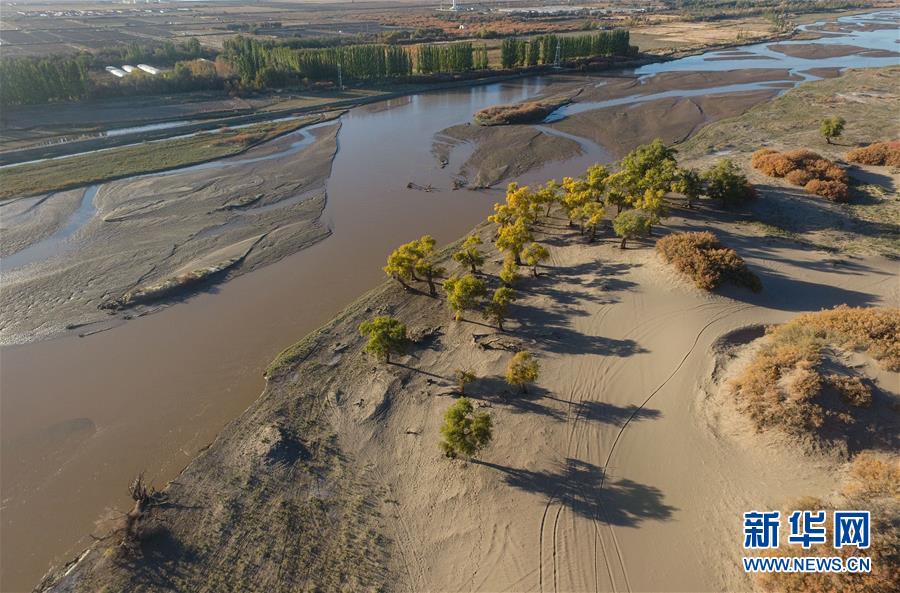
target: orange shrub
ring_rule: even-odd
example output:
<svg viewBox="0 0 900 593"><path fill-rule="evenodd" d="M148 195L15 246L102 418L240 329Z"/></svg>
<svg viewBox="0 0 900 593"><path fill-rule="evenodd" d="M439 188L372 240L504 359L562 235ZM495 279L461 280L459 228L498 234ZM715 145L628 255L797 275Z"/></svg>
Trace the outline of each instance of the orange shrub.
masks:
<svg viewBox="0 0 900 593"><path fill-rule="evenodd" d="M866 147L854 149L847 152L845 156L847 161L866 165L900 167L900 141L894 141L892 142L884 142L874 143Z"/></svg>
<svg viewBox="0 0 900 593"><path fill-rule="evenodd" d="M770 329L765 341L731 383L739 408L750 417L759 430L777 427L794 434L809 434L818 436L823 428L835 435L842 435L846 426L854 424L861 418L860 411L874 404L870 387L850 369L840 374L822 372L830 365L822 363L830 353L836 350L864 350L888 370L900 369L900 308L853 308L842 306L831 310L802 314L785 324ZM840 402L831 401L823 387L830 387L840 394Z"/></svg>
<svg viewBox="0 0 900 593"><path fill-rule="evenodd" d="M845 184L837 181L833 181L816 179L812 179L803 187L809 192L827 198L836 202L845 202L849 199L848 186Z"/></svg>
<svg viewBox="0 0 900 593"><path fill-rule="evenodd" d="M762 148L753 153L751 160L751 164L753 168L760 169L761 163L765 161L767 156L773 154L778 154L778 151L768 148Z"/></svg>
<svg viewBox="0 0 900 593"><path fill-rule="evenodd" d="M756 152L751 159L752 166L767 176L783 177L791 184L803 187L809 192L841 203L849 198L848 177L845 169L816 153L805 149L797 149L780 153L771 149L761 149Z"/></svg>
<svg viewBox="0 0 900 593"><path fill-rule="evenodd" d="M739 285L745 286L757 293L763 287L758 277L748 269L745 262L733 249L725 248L714 234L707 232L691 232L689 233L674 233L657 241L656 248L666 262L673 264L679 271L691 277L699 288L706 290L712 290L727 280Z"/></svg>
<svg viewBox="0 0 900 593"><path fill-rule="evenodd" d="M838 165L830 164L824 171L824 177L829 180L844 184L849 184L849 179L846 170Z"/></svg>
<svg viewBox="0 0 900 593"><path fill-rule="evenodd" d="M779 177L783 177L794 169L794 163L781 154L769 149L762 149L767 152L760 154L761 150L756 152L751 159L752 166L756 169L769 176Z"/></svg>
<svg viewBox="0 0 900 593"><path fill-rule="evenodd" d="M807 171L799 169L794 169L785 175L785 179L793 185L804 186L813 179L812 174Z"/></svg>

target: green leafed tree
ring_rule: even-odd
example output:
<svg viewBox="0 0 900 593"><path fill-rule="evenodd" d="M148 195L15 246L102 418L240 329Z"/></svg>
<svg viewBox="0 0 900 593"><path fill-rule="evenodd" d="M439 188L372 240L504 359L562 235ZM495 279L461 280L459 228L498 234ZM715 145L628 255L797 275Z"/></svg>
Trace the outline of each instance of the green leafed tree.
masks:
<svg viewBox="0 0 900 593"><path fill-rule="evenodd" d="M676 157L677 151L665 145L661 140L657 139L649 144L640 146L626 155L620 162L620 171L616 175L619 188L637 199L648 189L668 191L675 178L677 167Z"/></svg>
<svg viewBox="0 0 900 593"><path fill-rule="evenodd" d="M455 314L455 320L460 321L465 310L472 310L478 308L479 303L486 293L486 286L485 282L470 274L462 277L451 276L444 283L444 288L447 294L448 305Z"/></svg>
<svg viewBox="0 0 900 593"><path fill-rule="evenodd" d="M828 144L832 144L832 140L840 136L844 129L846 122L841 116L832 116L822 120L820 124L820 132Z"/></svg>
<svg viewBox="0 0 900 593"><path fill-rule="evenodd" d="M401 245L390 254L387 260L387 264L383 269L388 276L398 281L405 288L409 288L407 282L419 279L417 273L421 275L428 284L432 295L436 294L434 278L443 274L444 270L432 261L435 253L435 239L428 235L424 235L420 239Z"/></svg>
<svg viewBox="0 0 900 593"><path fill-rule="evenodd" d="M739 167L729 159L721 159L710 169L705 172L702 178L706 185L706 194L711 198L721 200L727 207L755 196L755 191Z"/></svg>
<svg viewBox="0 0 900 593"><path fill-rule="evenodd" d="M527 393L527 386L536 382L539 376L540 365L533 355L529 352L525 351L520 351L515 354L508 364L506 372L506 380L509 385L521 387L523 393Z"/></svg>
<svg viewBox="0 0 900 593"><path fill-rule="evenodd" d="M493 426L490 414L483 412L475 412L472 402L468 398L462 397L449 407L444 417L444 422L441 428L442 439L439 446L447 457L454 458L463 455L471 458L490 443L493 435Z"/></svg>
<svg viewBox="0 0 900 593"><path fill-rule="evenodd" d="M549 251L542 245L538 243L530 243L523 251L522 255L524 263L532 268L532 272L534 277L538 276L537 268L540 263L549 259Z"/></svg>
<svg viewBox="0 0 900 593"><path fill-rule="evenodd" d="M559 194L560 186L556 180L550 180L543 186L536 191L533 198L535 205L545 209L544 216L549 216L552 207L559 199Z"/></svg>
<svg viewBox="0 0 900 593"><path fill-rule="evenodd" d="M479 236L472 234L467 237L458 251L453 254L453 259L463 265L469 267L472 274L478 273L478 269L484 264L484 256L479 248L483 242Z"/></svg>
<svg viewBox="0 0 900 593"><path fill-rule="evenodd" d="M676 177L671 189L684 195L686 199L686 204L688 208L692 208L695 201L699 199L703 192L703 181L699 172L695 169L679 168L677 171Z"/></svg>
<svg viewBox="0 0 900 593"><path fill-rule="evenodd" d="M618 214L613 223L613 229L617 236L621 237L620 249L625 249L627 240L643 235L648 233L650 226L650 219L646 213L640 210L627 210Z"/></svg>
<svg viewBox="0 0 900 593"><path fill-rule="evenodd" d="M647 234L652 236L652 225L660 222L662 218L668 217L668 207L664 198L664 192L660 190L647 189L639 200L634 205L648 216Z"/></svg>
<svg viewBox="0 0 900 593"><path fill-rule="evenodd" d="M587 202L575 209L572 213L573 218L578 221L582 232L586 232L588 236L588 242L593 242L596 237L596 231L605 214L605 209L601 203L591 201Z"/></svg>
<svg viewBox="0 0 900 593"><path fill-rule="evenodd" d="M407 339L406 326L398 320L389 316L378 316L371 320L364 321L359 327L360 335L368 338L364 351L379 359L389 363L392 352L399 352L405 344Z"/></svg>
<svg viewBox="0 0 900 593"><path fill-rule="evenodd" d="M500 228L496 242L497 248L509 254L514 260L516 264L521 265L521 252L527 242L532 240L532 235L524 218L520 217L514 223L506 225Z"/></svg>
<svg viewBox="0 0 900 593"><path fill-rule="evenodd" d="M496 289L491 300L485 306L484 314L486 318L496 323L499 330L504 331L503 324L508 315L509 305L517 299L517 296L514 289L506 286L503 286Z"/></svg>

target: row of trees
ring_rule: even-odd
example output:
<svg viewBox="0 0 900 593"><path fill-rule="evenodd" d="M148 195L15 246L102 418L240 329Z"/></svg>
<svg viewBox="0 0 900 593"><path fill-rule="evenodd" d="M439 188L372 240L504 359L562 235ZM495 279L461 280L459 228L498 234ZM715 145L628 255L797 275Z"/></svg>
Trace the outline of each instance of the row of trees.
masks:
<svg viewBox="0 0 900 593"><path fill-rule="evenodd" d="M27 58L7 58L0 61L0 105L34 104L113 95L214 89L279 88L306 81L337 81L340 75L346 80L381 80L408 76L415 72L427 75L483 70L490 68L487 46L464 42L436 44L426 43L411 47L389 44L341 44L328 47L304 48L288 43L238 36L225 40L223 53L218 57L193 38L178 44L170 42L155 46L135 44L101 50L96 55L83 53L73 57ZM501 48L501 64L504 69L554 63L558 53L561 60L606 55L625 55L631 51L628 30L614 30L590 34L570 36L545 35L528 40L505 38ZM104 66L144 62L181 68L173 77L152 81L130 76L117 80L100 71ZM215 59L216 69L188 76L189 64ZM91 71L100 72L92 78Z"/></svg>
<svg viewBox="0 0 900 593"><path fill-rule="evenodd" d="M487 47L476 47L468 42L441 44L423 44L416 46L415 53L400 45L378 44L348 45L315 49L294 49L284 45L238 36L225 42L225 53L243 84L263 87L275 82L305 79L313 81L336 80L339 72L347 80L387 79L412 75L413 69L422 74L453 73L488 68Z"/></svg>
<svg viewBox="0 0 900 593"><path fill-rule="evenodd" d="M57 101L82 99L87 96L90 86L87 58L79 57L72 58L53 57L44 59L22 58L0 59L0 105L6 106L11 105L45 103Z"/></svg>
<svg viewBox="0 0 900 593"><path fill-rule="evenodd" d="M467 42L439 44L422 44L417 46L416 57L416 71L423 74L464 72L477 68L475 50L472 44ZM487 58L486 48L480 48L478 66L485 67Z"/></svg>
<svg viewBox="0 0 900 593"><path fill-rule="evenodd" d="M617 29L593 34L573 35L569 36L543 35L528 40L513 38L503 39L501 46L501 66L506 69L525 66L534 66L540 64L553 64L558 56L561 61L577 58L584 58L615 55L620 56L628 55L634 51L630 45L630 34L628 30Z"/></svg>

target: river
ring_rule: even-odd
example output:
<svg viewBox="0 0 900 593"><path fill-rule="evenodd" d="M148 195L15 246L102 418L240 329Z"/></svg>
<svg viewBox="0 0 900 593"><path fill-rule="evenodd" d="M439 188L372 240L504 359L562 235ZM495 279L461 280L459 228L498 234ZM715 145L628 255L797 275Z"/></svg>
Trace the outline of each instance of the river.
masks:
<svg viewBox="0 0 900 593"><path fill-rule="evenodd" d="M97 520L128 506L126 482L141 470L158 486L173 478L232 419L238 416L264 387L263 370L279 351L313 330L383 278L381 270L385 256L396 245L429 232L442 244L458 238L487 215L502 190L451 191L453 175L466 155L465 146L452 152L450 165L441 169L431 151L434 134L449 126L470 121L473 113L482 107L529 98L545 90L552 79L537 76L509 82L413 95L353 109L341 117L337 152L327 187L328 199L325 216L333 235L316 245L163 310L84 338L67 337L2 348L0 355L2 458L2 591L29 590L52 563L70 558L86 545ZM768 59L730 59L720 51L639 68L635 75L710 69L782 68L801 73L813 67L879 66L896 64L898 59L851 56L811 61L773 52L764 44L740 49ZM586 154L533 171L520 180L525 183L581 173L588 164L609 159L604 149L583 142ZM897 50L895 29L856 32L802 43L843 43L876 49ZM845 17L844 22L900 17L896 12L880 17ZM406 188L409 182L438 189L428 193ZM68 223L61 232L69 234L80 219ZM687 95L698 91L684 88L671 96ZM631 101L646 100L637 89ZM731 89L705 89L709 94ZM75 214L85 217L84 204Z"/></svg>

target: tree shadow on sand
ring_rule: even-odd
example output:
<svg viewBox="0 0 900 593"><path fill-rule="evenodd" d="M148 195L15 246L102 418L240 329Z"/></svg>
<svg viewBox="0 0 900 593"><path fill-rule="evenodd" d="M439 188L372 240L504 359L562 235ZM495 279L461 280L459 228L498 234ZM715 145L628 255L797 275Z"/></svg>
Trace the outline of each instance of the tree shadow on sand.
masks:
<svg viewBox="0 0 900 593"><path fill-rule="evenodd" d="M605 476L603 468L577 459L569 458L551 471L537 471L509 467L484 461L473 461L501 472L506 483L514 488L541 495L550 500L556 500L582 517L593 519L601 519L613 525L635 527L646 520L668 520L677 509L664 503L663 493L657 488L626 479L612 480Z"/></svg>
<svg viewBox="0 0 900 593"><path fill-rule="evenodd" d="M592 261L566 267L542 267L545 272L536 278L530 278L528 283L520 290L550 297L557 304L575 304L581 300L602 304L613 304L620 300L614 293L630 290L637 284L621 277L630 269L641 266L640 264L618 263L606 263L599 261ZM560 289L560 284L568 284L564 289ZM579 286L586 290L578 290Z"/></svg>
<svg viewBox="0 0 900 593"><path fill-rule="evenodd" d="M659 410L639 407L634 405L624 406L618 406L606 402L594 401L583 401L576 404L576 412L580 417L589 421L596 421L614 425L621 426L630 421L636 421L658 419L662 414Z"/></svg>
<svg viewBox="0 0 900 593"><path fill-rule="evenodd" d="M546 405L540 400L555 400L556 398L549 397L549 392L538 385L529 385L525 392L508 384L503 377L495 376L486 376L477 378L466 386L465 395L470 398L508 406L517 412L541 414L557 421L565 421L565 409L560 409Z"/></svg>
<svg viewBox="0 0 900 593"><path fill-rule="evenodd" d="M153 586L162 590L176 590L188 566L196 561L197 555L194 549L183 544L167 526L161 523L147 527L141 538L138 551L117 561L129 569L130 576L136 584Z"/></svg>
<svg viewBox="0 0 900 593"><path fill-rule="evenodd" d="M548 318L547 311L543 310L536 311L530 308L523 308L516 318L522 326L514 333L523 337L539 343L545 351L563 354L591 354L605 356L625 357L636 354L649 352L632 339L618 339L601 336L593 336L581 333L562 324L561 320L557 321Z"/></svg>

